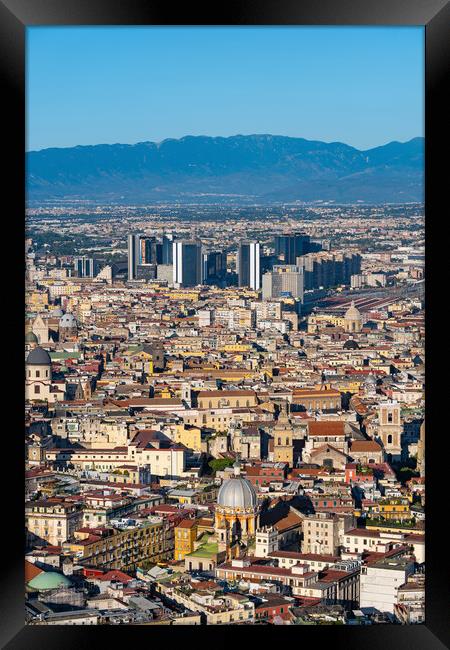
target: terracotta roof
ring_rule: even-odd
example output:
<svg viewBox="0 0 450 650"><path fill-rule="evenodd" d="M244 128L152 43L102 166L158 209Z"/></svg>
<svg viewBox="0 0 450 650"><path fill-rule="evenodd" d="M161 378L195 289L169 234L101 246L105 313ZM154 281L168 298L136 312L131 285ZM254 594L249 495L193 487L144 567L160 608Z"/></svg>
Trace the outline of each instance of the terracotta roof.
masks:
<svg viewBox="0 0 450 650"><path fill-rule="evenodd" d="M337 420L337 421L331 420L319 421L308 421L308 429L309 435L313 436L322 435L336 435L341 436L345 435L345 423L342 421Z"/></svg>
<svg viewBox="0 0 450 650"><path fill-rule="evenodd" d="M364 529L357 528L353 529L350 529L345 532L345 536L371 537L376 538L380 537L380 531L376 530Z"/></svg>
<svg viewBox="0 0 450 650"><path fill-rule="evenodd" d="M303 559L303 554L293 551L275 551L271 553L270 552L270 557L281 558L302 559Z"/></svg>
<svg viewBox="0 0 450 650"><path fill-rule="evenodd" d="M39 568L33 563L32 563L27 560L25 560L25 582L27 583L35 577L40 574L43 573L43 570Z"/></svg>
<svg viewBox="0 0 450 650"><path fill-rule="evenodd" d="M333 582L338 581L349 576L349 572L345 571L341 571L332 569L327 569L324 574L320 576L320 582Z"/></svg>
<svg viewBox="0 0 450 650"><path fill-rule="evenodd" d="M303 520L300 516L291 511L287 515L272 525L280 532L281 532L290 528L301 525Z"/></svg>
<svg viewBox="0 0 450 650"><path fill-rule="evenodd" d="M368 451L379 452L382 450L381 446L376 442L372 440L366 441L351 441L351 452L364 452Z"/></svg>
<svg viewBox="0 0 450 650"><path fill-rule="evenodd" d="M98 576L97 580L106 581L118 581L126 583L130 582L133 578L125 573L118 570L111 570L101 576Z"/></svg>
<svg viewBox="0 0 450 650"><path fill-rule="evenodd" d="M345 453L338 449L337 449L330 444L325 444L313 450L310 454L311 458L323 452L327 452L329 450L342 456L346 458L347 456Z"/></svg>
<svg viewBox="0 0 450 650"><path fill-rule="evenodd" d="M198 521L194 519L186 519L182 521L176 526L179 528L185 528L189 529L197 525L198 525Z"/></svg>
<svg viewBox="0 0 450 650"><path fill-rule="evenodd" d="M212 527L214 524L214 519L212 518L201 517L201 518L197 520L197 522L199 526L208 527Z"/></svg>
<svg viewBox="0 0 450 650"><path fill-rule="evenodd" d="M290 568L284 568L267 565L263 565L255 563L251 563L249 566L239 567L234 567L230 561L219 566L218 568L222 570L231 570L236 573L245 574L261 574L273 576L293 576L292 572ZM311 571L301 574L303 578L309 577L315 574L317 572Z"/></svg>

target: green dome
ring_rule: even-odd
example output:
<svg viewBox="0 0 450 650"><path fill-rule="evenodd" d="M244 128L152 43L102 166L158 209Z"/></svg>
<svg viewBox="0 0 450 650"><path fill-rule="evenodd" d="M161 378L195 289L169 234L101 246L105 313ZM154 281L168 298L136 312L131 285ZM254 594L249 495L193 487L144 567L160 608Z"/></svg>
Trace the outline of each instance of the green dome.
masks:
<svg viewBox="0 0 450 650"><path fill-rule="evenodd" d="M31 330L27 332L25 336L25 342L28 343L38 343L38 338Z"/></svg>
<svg viewBox="0 0 450 650"><path fill-rule="evenodd" d="M55 589L60 587L69 586L72 584L69 578L62 574L54 572L43 572L36 576L28 582L28 586L31 588L39 591Z"/></svg>

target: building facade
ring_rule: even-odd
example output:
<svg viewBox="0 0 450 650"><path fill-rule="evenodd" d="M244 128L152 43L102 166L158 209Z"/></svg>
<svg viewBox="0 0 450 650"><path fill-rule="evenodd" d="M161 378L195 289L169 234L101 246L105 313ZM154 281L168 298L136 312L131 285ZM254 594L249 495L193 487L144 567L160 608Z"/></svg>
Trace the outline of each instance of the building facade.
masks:
<svg viewBox="0 0 450 650"><path fill-rule="evenodd" d="M249 242L247 243L241 243L239 246L237 258L238 277L239 287L248 287L256 291L260 289L261 285L260 244L257 242Z"/></svg>
<svg viewBox="0 0 450 650"><path fill-rule="evenodd" d="M202 266L201 243L196 241L181 240L173 242L173 281L174 285L182 287L193 287L202 284Z"/></svg>

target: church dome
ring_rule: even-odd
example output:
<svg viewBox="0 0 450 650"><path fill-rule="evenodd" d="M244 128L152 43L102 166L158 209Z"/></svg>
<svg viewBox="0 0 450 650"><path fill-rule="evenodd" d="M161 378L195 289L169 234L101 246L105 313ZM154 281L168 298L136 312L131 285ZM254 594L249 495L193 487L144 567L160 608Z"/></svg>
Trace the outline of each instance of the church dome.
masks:
<svg viewBox="0 0 450 650"><path fill-rule="evenodd" d="M344 318L347 320L361 320L362 318L360 311L355 307L354 301L352 301L351 305L346 312Z"/></svg>
<svg viewBox="0 0 450 650"><path fill-rule="evenodd" d="M49 353L41 347L35 347L29 354L25 363L28 365L51 366L51 359Z"/></svg>
<svg viewBox="0 0 450 650"><path fill-rule="evenodd" d="M344 343L343 348L344 349L346 350L351 349L359 349L359 346L357 342L353 339L349 339Z"/></svg>
<svg viewBox="0 0 450 650"><path fill-rule="evenodd" d="M59 325L60 328L76 328L77 326L77 321L73 314L69 313L66 313L60 318Z"/></svg>
<svg viewBox="0 0 450 650"><path fill-rule="evenodd" d="M50 311L50 316L53 318L61 318L64 314L63 310L59 308L56 308Z"/></svg>
<svg viewBox="0 0 450 650"><path fill-rule="evenodd" d="M257 504L257 499L255 490L252 484L247 480L238 475L225 480L219 490L217 501L219 506L230 508L255 508Z"/></svg>
<svg viewBox="0 0 450 650"><path fill-rule="evenodd" d="M33 589L40 591L55 589L62 587L72 586L71 580L64 575L56 572L42 572L36 576L28 582L28 586Z"/></svg>

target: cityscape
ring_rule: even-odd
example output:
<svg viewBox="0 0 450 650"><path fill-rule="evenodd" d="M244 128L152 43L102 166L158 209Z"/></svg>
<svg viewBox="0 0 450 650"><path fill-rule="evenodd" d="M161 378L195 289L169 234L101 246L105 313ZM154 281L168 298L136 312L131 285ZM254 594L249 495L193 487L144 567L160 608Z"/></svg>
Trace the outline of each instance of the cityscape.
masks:
<svg viewBox="0 0 450 650"><path fill-rule="evenodd" d="M65 624L336 624L419 623L424 621L424 556L425 482L424 459L424 207L418 204L391 207L325 206L230 209L225 221L222 208L74 206L30 208L27 220L26 261L26 430L27 622L34 625Z"/></svg>
<svg viewBox="0 0 450 650"><path fill-rule="evenodd" d="M424 29L420 27L232 26L100 26L27 26L27 126L26 147L24 395L25 399L25 618L27 626L187 625L194 626L405 625L425 624L425 241L423 93Z"/></svg>

